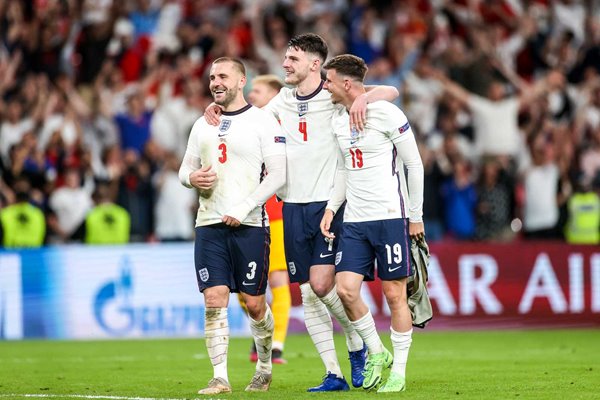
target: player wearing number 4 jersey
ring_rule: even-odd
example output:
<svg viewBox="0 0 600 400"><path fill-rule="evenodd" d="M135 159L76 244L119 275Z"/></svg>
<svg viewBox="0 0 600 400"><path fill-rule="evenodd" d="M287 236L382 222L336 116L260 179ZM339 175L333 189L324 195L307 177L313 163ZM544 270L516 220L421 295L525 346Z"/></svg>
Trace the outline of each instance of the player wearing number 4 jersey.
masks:
<svg viewBox="0 0 600 400"><path fill-rule="evenodd" d="M290 281L300 283L307 330L316 347L327 370L324 381L319 385L308 390L312 392L347 390L348 386L342 373L336 354L333 339L332 321L328 311L335 316L344 331L350 359L353 387L361 386L366 350L363 342L350 323L335 289L334 256L338 242L325 243L318 227L327 202L330 198L336 172L337 148L331 129L331 119L335 109L329 93L322 88L321 67L327 56L327 46L322 38L314 34L303 34L290 39L283 64L286 73L285 82L295 87L293 89L285 88L264 107L279 119L287 140L287 182L277 194L283 199L284 243ZM391 100L397 96L395 88L377 88L359 99L357 103L384 98ZM335 228L341 225L341 218L334 221Z"/></svg>
<svg viewBox="0 0 600 400"><path fill-rule="evenodd" d="M274 321L271 311L266 303L265 294L269 264L269 252L270 236L264 204L285 181L285 139L277 122L271 115L246 103L242 93L246 81L244 65L236 58L220 58L213 62L210 72L210 89L216 103L223 107L223 119L218 127L207 124L203 116L193 126L179 174L180 179L185 186L198 189L200 199L196 223L195 262L197 281L205 301L205 333L207 349L215 375L199 394L210 395L231 392L227 371L227 358L229 334L227 315L227 308L230 292L241 292L248 309L251 330L258 353L256 371L245 391L267 391L271 382L271 350ZM270 173L265 177L265 167Z"/></svg>
<svg viewBox="0 0 600 400"><path fill-rule="evenodd" d="M349 117L347 111L356 96L364 92L363 82L367 69L363 59L350 55L341 55L330 60L324 67L327 71L326 88L331 94L332 101L341 105L331 122L339 145L342 168L337 178L333 194L321 223L321 230L325 237L332 238L331 224L335 214L345 199L346 203L340 244L336 256L337 290L353 326L367 345L369 354L364 374L363 389L381 392L396 392L405 390L405 370L408 352L412 339L412 322L406 295L407 278L414 273L410 255L410 240L422 238L424 234L422 219L423 187L424 173L415 139L405 115L393 104L382 101L368 104L368 118L364 132L349 129ZM377 260L377 275L382 281L383 290L391 312L391 339L394 352L393 356L383 345L378 335L372 315L360 295L362 280L374 280L374 260ZM388 379L382 386L382 371L391 366L392 370ZM405 180L404 167L409 171Z"/></svg>

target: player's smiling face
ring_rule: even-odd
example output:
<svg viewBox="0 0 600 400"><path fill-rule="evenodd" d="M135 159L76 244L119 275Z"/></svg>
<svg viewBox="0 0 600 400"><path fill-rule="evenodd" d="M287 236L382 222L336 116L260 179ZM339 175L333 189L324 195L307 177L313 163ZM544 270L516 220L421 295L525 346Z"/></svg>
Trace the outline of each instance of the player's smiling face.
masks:
<svg viewBox="0 0 600 400"><path fill-rule="evenodd" d="M342 102L345 91L345 87L344 86L345 82L342 76L338 75L336 70L332 69L328 69L326 75L326 79L323 87L331 93L331 100L333 104L337 104Z"/></svg>
<svg viewBox="0 0 600 400"><path fill-rule="evenodd" d="M221 62L212 65L209 78L210 82L209 87L215 103L222 106L227 107L236 97L240 91L244 77L231 62Z"/></svg>
<svg viewBox="0 0 600 400"><path fill-rule="evenodd" d="M296 86L306 79L311 70L311 66L318 62L317 58L313 55L297 48L289 47L285 55L284 60L282 65L285 71L285 83Z"/></svg>

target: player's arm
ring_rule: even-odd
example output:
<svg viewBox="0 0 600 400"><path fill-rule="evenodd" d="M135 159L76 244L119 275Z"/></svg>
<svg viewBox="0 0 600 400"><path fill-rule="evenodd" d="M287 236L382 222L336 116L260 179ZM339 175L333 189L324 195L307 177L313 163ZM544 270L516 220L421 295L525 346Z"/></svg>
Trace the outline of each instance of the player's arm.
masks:
<svg viewBox="0 0 600 400"><path fill-rule="evenodd" d="M197 121L192 128L188 141L188 144L178 174L181 183L188 188L196 188L202 191L211 189L216 179L216 174L212 169L210 165L203 166L201 158L198 156L200 153L197 144L197 138L199 127L199 121Z"/></svg>
<svg viewBox="0 0 600 400"><path fill-rule="evenodd" d="M350 126L354 125L361 131L363 132L366 121L366 116L367 104L381 100L389 101L391 102L399 96L399 92L396 87L388 86L365 86L366 93L359 95L354 101L349 112L350 118Z"/></svg>
<svg viewBox="0 0 600 400"><path fill-rule="evenodd" d="M397 129L391 138L397 150L397 159L396 165L404 165L407 169L407 183L409 195L409 234L415 241L424 237L424 226L422 218L423 210L424 174L424 169L417 144L414 135L406 118L404 117L405 122L401 127ZM403 171L398 172L403 174Z"/></svg>
<svg viewBox="0 0 600 400"><path fill-rule="evenodd" d="M343 154L340 148L338 152L338 157L337 166L331 198L328 202L320 224L320 228L323 236L329 239L332 239L336 236L330 232L331 224L334 216L346 199L346 184L347 172L345 167Z"/></svg>
<svg viewBox="0 0 600 400"><path fill-rule="evenodd" d="M255 190L242 203L235 206L227 212L223 218L223 222L230 226L239 226L246 218L251 211L258 206L265 204L268 199L280 188L286 183L286 164L285 139L277 122L273 119L268 121L269 125L265 130L271 134L264 134L261 138L261 149L267 174Z"/></svg>

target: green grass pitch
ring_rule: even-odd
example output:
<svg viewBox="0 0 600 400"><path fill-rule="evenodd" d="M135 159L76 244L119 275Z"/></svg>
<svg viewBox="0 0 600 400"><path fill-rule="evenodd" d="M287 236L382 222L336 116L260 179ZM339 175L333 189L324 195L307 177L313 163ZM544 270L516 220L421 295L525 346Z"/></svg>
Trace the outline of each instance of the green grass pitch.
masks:
<svg viewBox="0 0 600 400"><path fill-rule="evenodd" d="M308 336L295 334L287 339L285 355L289 364L274 366L274 381L269 393L248 394L243 391L253 372L254 366L248 361L249 339L240 338L232 339L229 351L229 376L234 392L228 395L202 397L196 393L213 375L203 340L148 340L59 342L43 341L0 342L0 399L31 399L40 398L63 399L227 399L345 399L371 397L421 399L600 399L600 330L433 332L415 330L408 365L407 391L401 394L383 395L356 389L343 393L305 393L306 388L318 384L325 371ZM349 367L343 337L336 335L336 344L343 371L349 375ZM386 346L390 346L388 333L382 332Z"/></svg>

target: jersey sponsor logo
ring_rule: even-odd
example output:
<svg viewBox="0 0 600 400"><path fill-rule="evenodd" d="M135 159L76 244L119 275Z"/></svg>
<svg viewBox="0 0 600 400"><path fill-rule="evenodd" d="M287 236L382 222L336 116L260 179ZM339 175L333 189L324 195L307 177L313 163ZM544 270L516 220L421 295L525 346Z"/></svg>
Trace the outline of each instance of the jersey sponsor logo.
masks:
<svg viewBox="0 0 600 400"><path fill-rule="evenodd" d="M275 136L274 138L274 142L277 143L286 143L286 138L282 136Z"/></svg>
<svg viewBox="0 0 600 400"><path fill-rule="evenodd" d="M408 121L404 124L404 125L399 128L398 129L400 134L401 134L409 130L410 129L410 125Z"/></svg>
<svg viewBox="0 0 600 400"><path fill-rule="evenodd" d="M388 272L393 272L401 268L401 266L398 266L394 268L388 267Z"/></svg>
<svg viewBox="0 0 600 400"><path fill-rule="evenodd" d="M335 264L336 266L341 262L342 258L342 253L344 252L340 251L336 253Z"/></svg>
<svg viewBox="0 0 600 400"><path fill-rule="evenodd" d="M219 127L219 131L221 132L225 132L230 128L231 124L231 120L227 119L222 119L221 123ZM219 134L219 136L224 136L221 134Z"/></svg>
<svg viewBox="0 0 600 400"><path fill-rule="evenodd" d="M295 263L293 262L288 262L288 267L290 274L294 275L296 274L296 270Z"/></svg>
<svg viewBox="0 0 600 400"><path fill-rule="evenodd" d="M209 274L207 268L203 268L198 271L198 273L199 277L202 282L206 282L209 278Z"/></svg>
<svg viewBox="0 0 600 400"><path fill-rule="evenodd" d="M245 286L251 286L256 285L256 283L248 282L244 281L241 283Z"/></svg>
<svg viewBox="0 0 600 400"><path fill-rule="evenodd" d="M302 116L308 112L308 103L306 102L302 102L304 103L298 103L297 108L298 106L298 110L299 116Z"/></svg>
<svg viewBox="0 0 600 400"><path fill-rule="evenodd" d="M326 254L320 253L320 258L327 258L333 255L333 253Z"/></svg>

